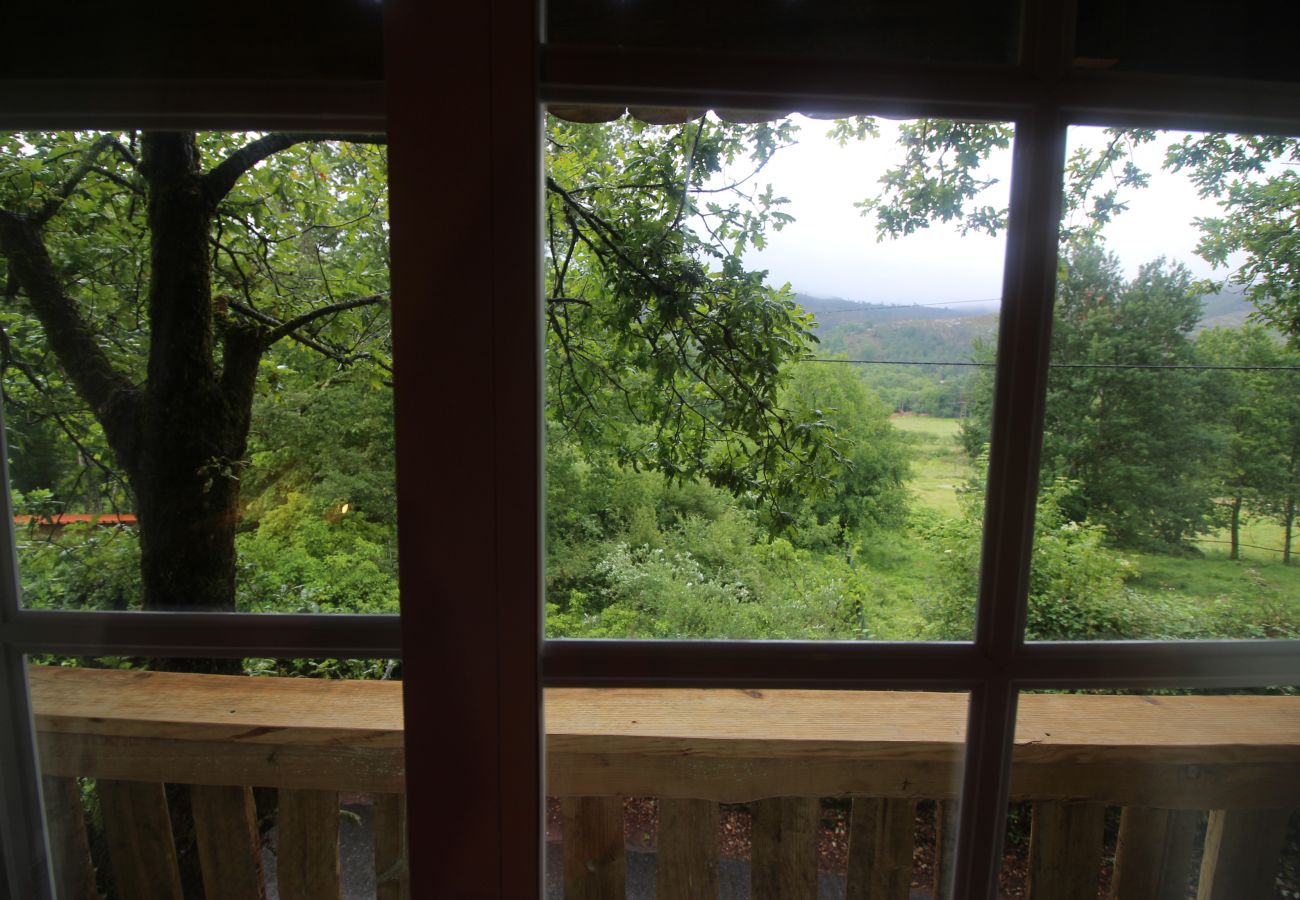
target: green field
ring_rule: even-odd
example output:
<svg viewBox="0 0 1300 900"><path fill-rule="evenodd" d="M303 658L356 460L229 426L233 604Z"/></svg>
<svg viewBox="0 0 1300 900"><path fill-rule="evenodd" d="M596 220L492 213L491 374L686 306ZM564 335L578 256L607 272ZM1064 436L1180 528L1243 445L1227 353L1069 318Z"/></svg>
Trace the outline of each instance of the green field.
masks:
<svg viewBox="0 0 1300 900"><path fill-rule="evenodd" d="M890 420L894 427L910 436L915 452L912 464L912 477L908 484L918 506L954 516L959 513L956 490L970 477L972 470L965 453L959 442L959 420L916 415L897 415Z"/></svg>

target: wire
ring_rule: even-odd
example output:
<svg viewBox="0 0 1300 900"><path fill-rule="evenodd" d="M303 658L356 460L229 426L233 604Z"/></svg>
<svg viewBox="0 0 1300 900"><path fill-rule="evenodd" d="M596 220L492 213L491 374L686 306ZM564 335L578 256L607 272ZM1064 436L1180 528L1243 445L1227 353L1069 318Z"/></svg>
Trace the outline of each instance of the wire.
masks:
<svg viewBox="0 0 1300 900"><path fill-rule="evenodd" d="M1131 369L1178 370L1258 371L1300 372L1300 366L1262 366L1195 364L1131 364L1081 363L1049 363L1049 368L1058 369ZM803 362L833 363L861 365L939 366L993 368L997 365L991 362L957 361L870 360L820 358L807 358Z"/></svg>

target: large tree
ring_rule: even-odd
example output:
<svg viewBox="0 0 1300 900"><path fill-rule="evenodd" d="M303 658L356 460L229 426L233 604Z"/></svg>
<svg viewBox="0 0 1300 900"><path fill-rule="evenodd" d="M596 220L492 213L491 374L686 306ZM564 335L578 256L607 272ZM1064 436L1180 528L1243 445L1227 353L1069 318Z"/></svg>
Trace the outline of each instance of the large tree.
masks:
<svg viewBox="0 0 1300 900"><path fill-rule="evenodd" d="M126 481L139 518L145 610L234 609L235 534L252 405L263 361L274 345L290 339L345 366L363 360L385 367L387 285L383 155L374 136L285 134L223 136L174 131L137 134L14 134L0 143L0 254L11 326L25 332L22 346L6 339L6 363L30 394L39 398L68 387L85 404L110 452L99 462ZM49 376L32 362L49 354L60 371Z"/></svg>

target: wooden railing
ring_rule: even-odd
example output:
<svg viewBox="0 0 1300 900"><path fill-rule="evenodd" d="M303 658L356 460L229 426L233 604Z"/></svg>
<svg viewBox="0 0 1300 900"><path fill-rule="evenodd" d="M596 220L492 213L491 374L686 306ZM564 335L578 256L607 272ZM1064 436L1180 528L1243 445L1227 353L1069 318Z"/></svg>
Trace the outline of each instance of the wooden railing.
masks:
<svg viewBox="0 0 1300 900"><path fill-rule="evenodd" d="M672 898L717 897L719 888L718 804L749 802L753 819L751 883L755 900L816 897L819 797L851 797L847 898L906 898L911 885L916 802L939 801L938 873L948 872L966 712L965 695L932 693L592 689L555 689L546 692L547 793L563 799L565 899L624 897L625 862L622 797L658 797L657 895ZM277 867L280 898L314 900L339 896L339 791L374 795L375 862L380 900L407 896L402 835L404 769L400 684L32 667L30 676L55 868L63 899L94 897L79 777L94 777L113 880L121 896L142 900L181 896L164 784L190 785L196 836L208 900L261 897L263 879L251 787L277 788ZM1012 800L1033 802L1029 886L1031 898L1097 898L1106 806L1123 807L1111 894L1117 900L1186 897L1202 811L1210 810L1199 877L1199 900L1270 898L1289 811L1300 806L1300 698L1028 695L1021 698L1011 785Z"/></svg>

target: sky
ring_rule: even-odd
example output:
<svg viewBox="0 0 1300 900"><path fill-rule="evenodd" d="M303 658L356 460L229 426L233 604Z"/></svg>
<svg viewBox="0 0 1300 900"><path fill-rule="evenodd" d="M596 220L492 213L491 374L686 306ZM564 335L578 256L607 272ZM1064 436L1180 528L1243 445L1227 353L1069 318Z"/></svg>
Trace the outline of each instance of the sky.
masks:
<svg viewBox="0 0 1300 900"><path fill-rule="evenodd" d="M745 255L748 266L768 269L771 284L789 283L797 292L878 303L932 303L995 300L1000 296L1005 240L980 234L960 235L954 226L937 225L907 237L877 243L873 217L863 217L853 202L877 195L881 175L903 158L896 142L898 123L880 119L881 137L841 146L825 136L829 123L796 117L801 127L797 145L780 149L758 180L772 183L776 194L791 200L783 209L795 216L796 222L768 235L768 248ZM1166 145L1181 138L1183 133L1169 133L1137 149L1136 162L1152 175L1149 187L1127 193L1130 205L1103 233L1109 248L1118 254L1127 275L1135 274L1139 265L1161 255L1184 262L1196 277L1226 277L1227 269L1213 270L1193 253L1199 236L1192 219L1217 213L1213 200L1201 200L1185 176L1160 169ZM1007 205L1012 151L998 152L981 171L998 180L978 201L1002 208ZM1073 128L1070 135L1070 150L1082 143L1097 147L1105 141L1100 128Z"/></svg>

